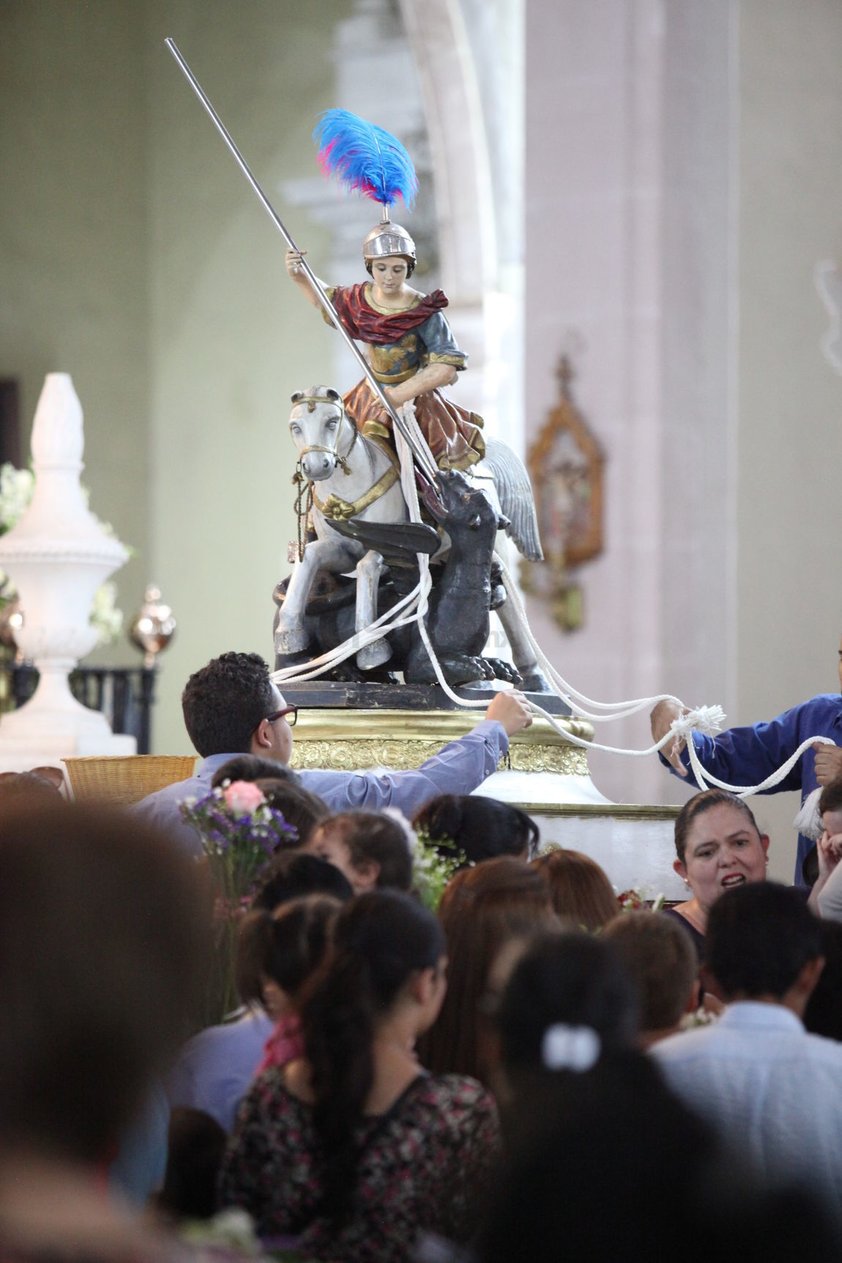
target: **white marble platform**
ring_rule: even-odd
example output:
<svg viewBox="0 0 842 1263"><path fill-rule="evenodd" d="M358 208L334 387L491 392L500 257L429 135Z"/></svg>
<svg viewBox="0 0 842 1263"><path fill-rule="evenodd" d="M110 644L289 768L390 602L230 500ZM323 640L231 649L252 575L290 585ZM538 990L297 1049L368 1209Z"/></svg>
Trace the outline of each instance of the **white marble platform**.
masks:
<svg viewBox="0 0 842 1263"><path fill-rule="evenodd" d="M553 843L585 853L601 865L617 891L634 888L648 899L661 894L670 901L686 898L686 888L673 869L674 852L674 820L679 808L675 806L624 804L614 804L602 795L588 776L498 771L474 793L499 799L523 808L539 824L542 846Z"/></svg>

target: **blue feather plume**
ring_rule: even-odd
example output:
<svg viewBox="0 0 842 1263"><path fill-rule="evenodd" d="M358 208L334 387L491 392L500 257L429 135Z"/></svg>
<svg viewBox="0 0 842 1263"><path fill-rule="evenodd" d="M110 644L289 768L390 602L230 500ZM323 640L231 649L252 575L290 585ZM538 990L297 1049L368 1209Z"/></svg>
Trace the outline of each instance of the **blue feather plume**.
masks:
<svg viewBox="0 0 842 1263"><path fill-rule="evenodd" d="M417 179L413 163L405 147L389 132L343 109L330 109L321 115L313 134L318 147L318 160L327 174L336 176L349 190L356 191L386 206L391 206L399 197L410 208L417 192Z"/></svg>

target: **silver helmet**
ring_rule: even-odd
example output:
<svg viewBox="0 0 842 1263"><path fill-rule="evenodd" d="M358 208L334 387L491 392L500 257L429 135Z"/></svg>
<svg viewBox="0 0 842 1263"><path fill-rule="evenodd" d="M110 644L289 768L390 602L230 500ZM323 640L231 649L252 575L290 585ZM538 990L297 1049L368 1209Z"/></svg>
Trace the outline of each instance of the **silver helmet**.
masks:
<svg viewBox="0 0 842 1263"><path fill-rule="evenodd" d="M363 257L367 264L375 259L398 255L408 257L414 266L416 259L415 243L407 231L401 226L386 219L378 224L366 237L363 244Z"/></svg>

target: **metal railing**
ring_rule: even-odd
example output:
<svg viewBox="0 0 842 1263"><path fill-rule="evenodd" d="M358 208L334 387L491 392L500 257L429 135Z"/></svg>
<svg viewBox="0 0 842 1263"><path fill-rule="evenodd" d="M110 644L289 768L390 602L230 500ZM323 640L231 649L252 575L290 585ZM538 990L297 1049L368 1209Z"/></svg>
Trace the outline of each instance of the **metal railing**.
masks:
<svg viewBox="0 0 842 1263"><path fill-rule="evenodd" d="M88 708L102 712L114 733L132 735L137 739L137 754L150 754L151 738L151 714L155 699L156 668L138 667L129 668L80 666L69 675L69 684L73 696ZM4 677L0 689L0 704L6 711L22 706L35 692L39 677L37 669L28 663L5 664L0 674Z"/></svg>

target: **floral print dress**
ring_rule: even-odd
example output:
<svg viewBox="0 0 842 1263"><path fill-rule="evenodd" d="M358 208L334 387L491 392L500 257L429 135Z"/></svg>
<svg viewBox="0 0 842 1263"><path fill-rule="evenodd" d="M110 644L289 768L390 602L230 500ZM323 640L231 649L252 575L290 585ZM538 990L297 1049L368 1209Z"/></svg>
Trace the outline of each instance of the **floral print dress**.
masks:
<svg viewBox="0 0 842 1263"><path fill-rule="evenodd" d="M311 1108L286 1090L281 1069L272 1067L256 1078L243 1102L222 1169L220 1205L240 1207L250 1213L262 1240L293 1239L303 1257L324 1260L352 1260L356 1263L390 1263L409 1258L415 1241L426 1230L460 1241L467 1240L476 1227L489 1177L499 1155L499 1128L495 1103L479 1082L463 1076L419 1074L385 1114L363 1119L358 1132L361 1150L353 1216L337 1236L318 1215L321 1194L319 1143L313 1127Z"/></svg>

